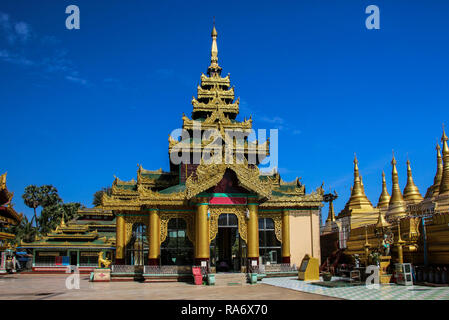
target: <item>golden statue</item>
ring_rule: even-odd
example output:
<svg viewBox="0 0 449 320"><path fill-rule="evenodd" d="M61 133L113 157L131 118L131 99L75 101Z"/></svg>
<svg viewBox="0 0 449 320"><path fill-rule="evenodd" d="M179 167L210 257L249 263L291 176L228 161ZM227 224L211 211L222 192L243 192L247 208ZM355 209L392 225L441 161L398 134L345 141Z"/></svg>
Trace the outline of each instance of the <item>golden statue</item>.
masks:
<svg viewBox="0 0 449 320"><path fill-rule="evenodd" d="M102 268L102 264L104 267L105 268L109 268L111 261L106 258L103 258L103 251L100 251L98 254L98 268Z"/></svg>

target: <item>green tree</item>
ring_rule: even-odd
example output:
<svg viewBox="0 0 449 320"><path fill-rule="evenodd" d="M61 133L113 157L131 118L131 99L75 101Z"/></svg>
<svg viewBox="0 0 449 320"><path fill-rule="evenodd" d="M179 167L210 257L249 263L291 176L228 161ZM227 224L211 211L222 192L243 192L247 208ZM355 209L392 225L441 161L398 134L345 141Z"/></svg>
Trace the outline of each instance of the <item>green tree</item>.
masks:
<svg viewBox="0 0 449 320"><path fill-rule="evenodd" d="M62 203L62 199L59 197L57 189L51 185L44 185L39 187L34 185L30 185L25 188L24 194L22 195L25 205L26 205L34 210L34 214L31 223L35 220L35 226L39 229L39 223L37 215L37 209L39 206L44 207L55 205L59 203Z"/></svg>
<svg viewBox="0 0 449 320"><path fill-rule="evenodd" d="M100 190L94 193L93 197L93 201L92 204L96 207L101 205L101 204L103 193L106 193L107 195L111 195L112 191L112 188L110 187L105 187Z"/></svg>
<svg viewBox="0 0 449 320"><path fill-rule="evenodd" d="M29 207L29 208L33 208L34 212L33 218L32 218L31 223L31 225L34 219L36 226L37 228L37 215L36 210L41 204L41 198L40 187L38 187L34 185L30 185L25 188L24 194L22 195L25 205Z"/></svg>
<svg viewBox="0 0 449 320"><path fill-rule="evenodd" d="M67 222L78 217L77 212L79 208L84 207L79 203L70 202L72 203L65 203L59 202L48 205L44 207L39 218L39 222L40 226L39 231L42 234L46 234L50 232L56 228L60 224L62 219Z"/></svg>
<svg viewBox="0 0 449 320"><path fill-rule="evenodd" d="M38 234L37 228L33 227L32 223L33 222L28 220L28 219L25 215L19 224L10 227L10 232L16 235L15 239L11 241L13 242L11 243L20 244L21 241L27 242L31 242L35 240L35 236Z"/></svg>

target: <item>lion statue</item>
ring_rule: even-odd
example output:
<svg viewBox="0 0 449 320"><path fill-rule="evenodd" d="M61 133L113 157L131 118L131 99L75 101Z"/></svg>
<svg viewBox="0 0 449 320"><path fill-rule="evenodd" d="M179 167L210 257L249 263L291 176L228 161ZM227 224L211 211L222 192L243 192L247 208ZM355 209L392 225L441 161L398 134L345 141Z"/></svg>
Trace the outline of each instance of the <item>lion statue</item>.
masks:
<svg viewBox="0 0 449 320"><path fill-rule="evenodd" d="M109 268L111 261L106 258L103 258L103 251L100 251L98 255L98 268L102 268L102 264L104 267L105 268Z"/></svg>

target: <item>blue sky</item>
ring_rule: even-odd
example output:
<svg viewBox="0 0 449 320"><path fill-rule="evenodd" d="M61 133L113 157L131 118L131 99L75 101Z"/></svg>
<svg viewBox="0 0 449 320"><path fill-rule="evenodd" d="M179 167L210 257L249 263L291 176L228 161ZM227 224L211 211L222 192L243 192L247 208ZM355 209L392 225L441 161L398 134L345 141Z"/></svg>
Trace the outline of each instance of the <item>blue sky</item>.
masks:
<svg viewBox="0 0 449 320"><path fill-rule="evenodd" d="M123 180L134 179L139 162L146 169L168 169L168 133L182 125L182 111L189 115L192 109L190 102L200 78L210 62L210 32L214 15L218 32L219 62L225 74L230 73L232 83L241 99L240 118L252 116L254 128L279 129L279 170L284 180L288 181L300 176L309 193L324 182L326 191L335 189L341 197L334 203L338 213L348 199L353 173L353 156L356 151L367 195L375 205L381 190L381 171L385 170L390 191L391 149L396 151L401 189L405 186L407 153L411 161L415 182L423 194L432 183L435 172L435 145L441 134L441 123L448 120L449 85L449 2L445 1L253 1L126 1L46 1L2 0L0 4L0 97L2 132L2 155L0 159L0 172L8 171L8 188L15 192L15 209L28 215L33 212L22 203L21 195L28 184L53 184L66 202L76 201L90 207L94 191L112 184L114 174ZM65 7L71 4L79 5L81 13L81 30L65 29ZM380 9L380 30L367 30L365 7L375 3Z"/></svg>

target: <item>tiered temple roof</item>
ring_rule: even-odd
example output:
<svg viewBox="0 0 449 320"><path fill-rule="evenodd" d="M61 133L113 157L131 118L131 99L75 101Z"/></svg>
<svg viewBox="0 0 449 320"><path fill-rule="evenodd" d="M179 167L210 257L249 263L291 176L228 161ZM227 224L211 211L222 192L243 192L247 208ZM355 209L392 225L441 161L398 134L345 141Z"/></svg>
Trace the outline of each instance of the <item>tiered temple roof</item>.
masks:
<svg viewBox="0 0 449 320"><path fill-rule="evenodd" d="M277 172L268 175L260 173L257 165L248 163L249 154L264 150L267 157L269 153L269 142L268 138L262 145L256 141L248 141L247 136L242 140L233 140L232 150L234 155L239 152L245 155L241 163L234 161L228 164L224 163L201 164L182 163L177 166L171 164L170 171L165 172L160 169L156 171L144 170L140 164L137 173L137 180L125 181L116 178L112 186L112 195L103 194L103 208L114 210L138 210L146 206L162 206L166 205L189 206L189 201L195 196L206 193L232 171L241 187L254 193L264 200L262 206L275 206L281 203L292 206L298 205L322 206L322 198L323 192L321 187L311 194L306 194L304 185L297 179L292 182L284 182ZM201 74L201 82L197 90L197 97L192 99L193 111L190 119L183 113L183 128L190 133L201 124L201 134L207 129L212 129L219 133L224 143L228 137L226 131L228 129L249 133L252 127L252 119L235 120L239 113L239 99L235 100L235 91L231 86L229 73L225 78L221 76L222 69L218 63L217 31L214 26L212 33L211 61L206 74ZM203 152L205 147L213 141L214 137L204 140L191 134L191 138L178 141L169 136L169 154L188 147L192 154Z"/></svg>
<svg viewBox="0 0 449 320"><path fill-rule="evenodd" d="M105 210L98 208L91 209L79 209L78 212L79 217L67 223L62 218L59 225L53 230L45 236L37 237L34 242L28 243L23 242L19 245L23 248L46 248L50 249L63 248L103 249L114 249L116 239L115 224L115 218L111 211Z"/></svg>
<svg viewBox="0 0 449 320"><path fill-rule="evenodd" d="M4 175L0 175L0 242L7 239L14 239L14 235L5 231L12 225L16 225L20 223L22 219L23 215L16 212L11 203L14 193L9 191L6 185L6 181L7 173L2 174ZM4 248L5 244L0 244L0 249Z"/></svg>

